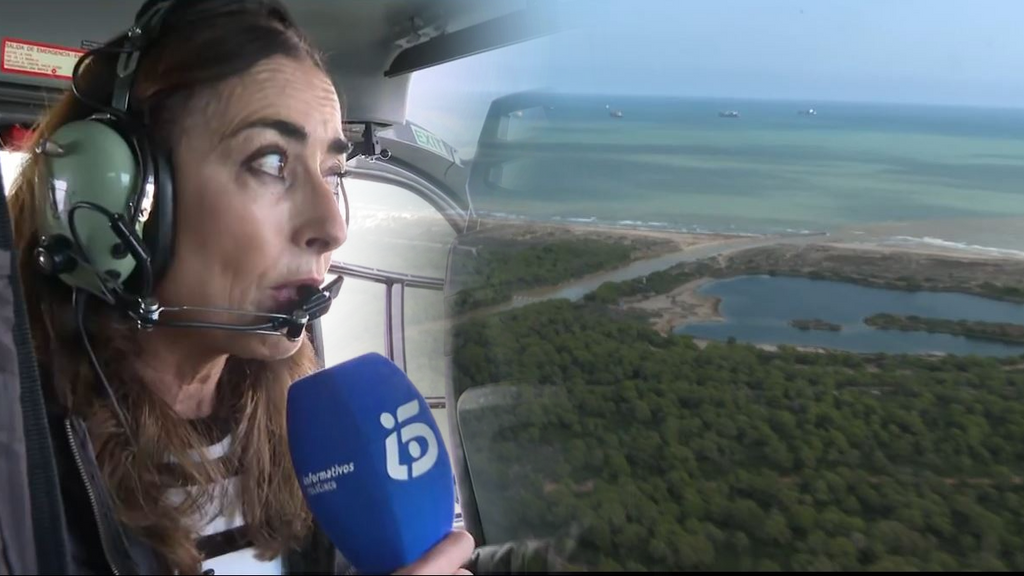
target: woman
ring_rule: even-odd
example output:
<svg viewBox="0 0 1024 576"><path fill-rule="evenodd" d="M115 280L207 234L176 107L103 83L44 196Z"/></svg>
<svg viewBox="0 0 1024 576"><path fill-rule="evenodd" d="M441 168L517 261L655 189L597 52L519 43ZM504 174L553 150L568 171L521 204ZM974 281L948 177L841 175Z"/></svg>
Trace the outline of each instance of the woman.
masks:
<svg viewBox="0 0 1024 576"><path fill-rule="evenodd" d="M308 339L209 329L159 328L144 332L123 315L94 297L82 321L108 384L102 384L78 331L70 286L34 266L39 237L40 201L48 189L38 154L30 159L9 198L27 304L52 421L75 573L329 573L337 571L334 548L316 531L290 464L285 429L285 402L288 383L315 369L314 352ZM340 100L321 60L281 8L269 3L179 1L176 13L168 12L157 37L142 55L130 93L133 114L173 160L174 198L173 257L153 288L161 304L273 313L293 307L302 286L322 284L332 254L346 239L346 220L339 203L345 158ZM117 51L108 51L88 60L75 80L81 98L67 97L40 123L36 140L97 111L82 102L112 102ZM457 530L404 573L460 573L474 549L470 535ZM228 313L180 313L175 320L236 324L246 319ZM187 12L206 4L202 17ZM150 0L140 14L161 3Z"/></svg>

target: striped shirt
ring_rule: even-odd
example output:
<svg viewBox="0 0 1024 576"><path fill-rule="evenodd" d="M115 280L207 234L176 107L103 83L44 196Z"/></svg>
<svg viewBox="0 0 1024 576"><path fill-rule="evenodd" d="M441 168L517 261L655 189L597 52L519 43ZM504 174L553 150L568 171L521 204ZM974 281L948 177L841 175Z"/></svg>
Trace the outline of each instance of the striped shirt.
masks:
<svg viewBox="0 0 1024 576"><path fill-rule="evenodd" d="M193 525L199 528L198 548L203 557L202 570L207 576L237 574L266 575L283 575L283 566L281 556L265 562L256 558L252 540L248 537L240 503L239 488L240 479L236 474L228 478L219 481L213 492L216 496L207 508L203 510ZM232 438L228 429L222 427L217 435L223 439L203 449L207 459L216 461L230 453ZM181 503L189 491L197 490L195 486L169 488L167 498L175 504ZM463 529L463 521L457 488L455 492L454 528ZM176 461L172 458L168 465L170 475L174 475ZM192 457L198 460L200 455L193 453Z"/></svg>
<svg viewBox="0 0 1024 576"><path fill-rule="evenodd" d="M212 501L194 520L194 524L199 530L198 548L203 557L202 568L204 574L211 575L243 574L262 575L283 575L282 561L280 557L267 561L256 559L254 545L248 535L241 507L239 491L240 478L236 475L219 481L214 489ZM230 452L232 437L226 432L222 440L203 449L208 459L215 460L225 457ZM188 491L197 490L195 486L169 488L167 498L175 504L182 502ZM172 469L176 466L173 458L168 465Z"/></svg>

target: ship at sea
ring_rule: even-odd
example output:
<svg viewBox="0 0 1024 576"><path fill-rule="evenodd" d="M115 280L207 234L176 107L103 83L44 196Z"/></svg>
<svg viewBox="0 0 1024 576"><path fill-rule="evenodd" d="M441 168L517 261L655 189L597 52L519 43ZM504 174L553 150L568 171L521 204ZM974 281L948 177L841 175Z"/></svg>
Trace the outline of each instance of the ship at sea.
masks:
<svg viewBox="0 0 1024 576"><path fill-rule="evenodd" d="M739 118L740 114L738 111L733 110L729 111L720 111L718 114L719 117L724 118Z"/></svg>

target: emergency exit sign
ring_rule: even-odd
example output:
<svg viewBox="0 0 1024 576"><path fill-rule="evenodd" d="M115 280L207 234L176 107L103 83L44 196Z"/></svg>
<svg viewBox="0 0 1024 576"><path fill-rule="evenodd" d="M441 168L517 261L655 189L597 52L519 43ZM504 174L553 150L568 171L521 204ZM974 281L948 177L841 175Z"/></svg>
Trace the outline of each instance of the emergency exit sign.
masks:
<svg viewBox="0 0 1024 576"><path fill-rule="evenodd" d="M87 52L82 50L49 44L9 38L3 38L0 48L0 71L10 74L16 74L55 79L70 80L75 65L79 58Z"/></svg>
<svg viewBox="0 0 1024 576"><path fill-rule="evenodd" d="M422 147L426 148L452 161L455 160L442 140L433 134L414 125L410 125L417 144Z"/></svg>

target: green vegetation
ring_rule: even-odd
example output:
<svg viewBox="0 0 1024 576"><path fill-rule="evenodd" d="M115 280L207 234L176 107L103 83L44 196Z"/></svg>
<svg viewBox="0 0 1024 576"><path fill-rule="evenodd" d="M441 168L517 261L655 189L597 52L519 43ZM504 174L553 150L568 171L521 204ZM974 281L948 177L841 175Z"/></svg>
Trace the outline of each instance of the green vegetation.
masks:
<svg viewBox="0 0 1024 576"><path fill-rule="evenodd" d="M634 248L627 243L586 238L575 238L532 242L496 242L477 247L478 256L457 261L464 267L454 272L456 278L469 278L469 285L459 290L452 303L453 312L460 313L509 301L516 292L557 284L592 273L615 268L630 263Z"/></svg>
<svg viewBox="0 0 1024 576"><path fill-rule="evenodd" d="M1016 260L965 259L952 256L923 255L905 252L876 253L817 245L801 246L774 245L748 249L731 255L722 265L729 276L764 274L775 276L791 276L850 283L868 287L907 291L961 292L999 300L1024 303L1024 261Z"/></svg>
<svg viewBox="0 0 1024 576"><path fill-rule="evenodd" d="M971 338L1020 344L1024 343L1024 325L1008 323L997 323L977 321L940 319L921 317L913 315L907 316L888 314L883 313L870 316L864 320L866 325L885 330L918 331L956 335Z"/></svg>
<svg viewBox="0 0 1024 576"><path fill-rule="evenodd" d="M803 276L811 279L850 283L867 287L912 292L926 291L937 292L955 292L974 295L997 300L1016 303L1024 303L1024 286L1014 286L987 282L978 284L972 282L926 281L916 277L902 276L893 278L832 271L811 270L801 274L793 270L772 270L767 272L770 275Z"/></svg>
<svg viewBox="0 0 1024 576"><path fill-rule="evenodd" d="M616 304L621 300L633 298L645 298L656 295L665 294L686 283L705 277L719 277L723 276L722 270L710 261L706 260L690 263L682 263L665 270L652 273L646 276L619 282L605 282L592 292L584 296L585 301L594 303L612 305Z"/></svg>
<svg viewBox="0 0 1024 576"><path fill-rule="evenodd" d="M793 327L805 331L811 330L830 331L837 332L842 330L842 326L838 324L832 323L819 319L798 319L792 320L789 324Z"/></svg>
<svg viewBox="0 0 1024 576"><path fill-rule="evenodd" d="M484 502L485 528L490 541L572 534L576 544L567 561L579 569L715 570L1024 570L1024 359L802 353L787 345L772 353L748 345L712 343L702 350L688 336L662 336L639 320L601 305L591 302L548 301L459 324L454 335L454 375L457 391L500 382L491 408L460 406L460 419L477 497ZM664 290L664 285L652 274L645 290Z"/></svg>
<svg viewBox="0 0 1024 576"><path fill-rule="evenodd" d="M997 284L990 282L982 282L979 287L979 293L993 298L1016 302L1024 302L1024 286L1013 286Z"/></svg>

